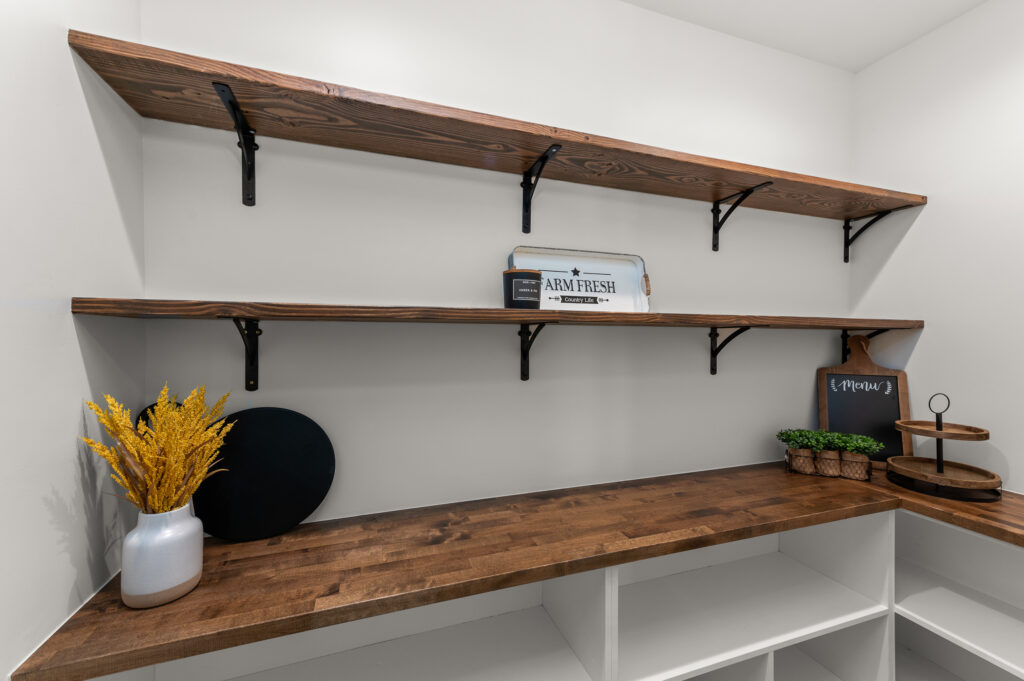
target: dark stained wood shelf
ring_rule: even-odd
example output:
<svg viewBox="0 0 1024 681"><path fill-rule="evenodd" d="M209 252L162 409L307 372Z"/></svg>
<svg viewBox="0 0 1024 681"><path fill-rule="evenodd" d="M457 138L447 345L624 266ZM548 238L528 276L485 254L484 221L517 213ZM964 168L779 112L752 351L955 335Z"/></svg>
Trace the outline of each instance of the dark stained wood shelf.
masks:
<svg viewBox="0 0 1024 681"><path fill-rule="evenodd" d="M79 314L125 317L193 319L242 319L316 321L455 323L480 324L532 324L545 323L575 325L618 326L701 327L731 328L736 327L842 330L910 329L924 328L923 320L740 315L565 311L555 310L522 310L494 308L405 307L171 300L95 298L77 297L72 299L72 313Z"/></svg>
<svg viewBox="0 0 1024 681"><path fill-rule="evenodd" d="M662 555L874 513L904 508L1024 547L1024 496L1008 492L1000 502L980 504L938 499L891 485L880 475L868 483L787 473L782 465L773 463L495 498L306 524L278 538L237 544L207 539L202 581L195 591L175 602L149 610L129 610L120 603L117 577L80 609L12 675L12 681L75 681L404 609Z"/></svg>
<svg viewBox="0 0 1024 681"><path fill-rule="evenodd" d="M753 193L743 204L748 207L841 220L926 204L926 197L699 156L346 87L208 59L71 30L68 36L70 46L134 109L144 117L233 131L233 122L212 85L215 81L229 85L256 135L414 158L522 175L552 143L563 147L545 166L544 178L713 202L769 181L773 184Z"/></svg>
<svg viewBox="0 0 1024 681"><path fill-rule="evenodd" d="M900 497L901 508L1003 541L1024 547L1024 495L1005 491L999 501L983 503L942 498L917 492L897 485L889 481L883 473L877 471L870 483L861 483Z"/></svg>

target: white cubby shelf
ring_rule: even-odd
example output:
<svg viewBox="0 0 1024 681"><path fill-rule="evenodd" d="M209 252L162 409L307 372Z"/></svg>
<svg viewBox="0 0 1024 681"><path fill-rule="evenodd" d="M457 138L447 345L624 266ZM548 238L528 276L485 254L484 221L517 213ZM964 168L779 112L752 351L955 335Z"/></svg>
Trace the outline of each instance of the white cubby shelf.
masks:
<svg viewBox="0 0 1024 681"><path fill-rule="evenodd" d="M899 648L896 654L896 677L898 681L964 681L964 680L909 649Z"/></svg>
<svg viewBox="0 0 1024 681"><path fill-rule="evenodd" d="M891 565L893 546L891 514L885 513L829 523L658 558L620 567L618 681L682 681L852 626L888 615L891 611ZM783 663L804 653L793 651L783 655Z"/></svg>
<svg viewBox="0 0 1024 681"><path fill-rule="evenodd" d="M897 613L988 661L1020 677L1024 677L1024 610L1016 608L986 594L905 561L897 561Z"/></svg>
<svg viewBox="0 0 1024 681"><path fill-rule="evenodd" d="M781 650L774 654L774 677L787 681L841 681L836 675L797 647Z"/></svg>
<svg viewBox="0 0 1024 681"><path fill-rule="evenodd" d="M1017 678L1024 678L1024 588L1020 578L1024 565L1024 549L914 514L901 511L897 520L897 530L900 537L899 549L897 553L895 611L898 615Z"/></svg>
<svg viewBox="0 0 1024 681"><path fill-rule="evenodd" d="M396 681L400 679L427 681L591 681L590 676L543 608L535 607L438 629L297 663L287 667L239 677L239 681L321 681L339 679L358 681Z"/></svg>
<svg viewBox="0 0 1024 681"><path fill-rule="evenodd" d="M820 573L781 552L775 552L629 585L622 589L620 606L620 681L663 681L686 678L688 674L757 654L886 614L889 608Z"/></svg>

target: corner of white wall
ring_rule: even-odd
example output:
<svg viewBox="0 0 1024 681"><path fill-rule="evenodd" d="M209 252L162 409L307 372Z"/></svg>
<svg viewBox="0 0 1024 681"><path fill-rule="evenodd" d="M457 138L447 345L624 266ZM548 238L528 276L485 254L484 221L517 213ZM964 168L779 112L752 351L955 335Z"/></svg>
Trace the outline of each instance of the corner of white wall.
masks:
<svg viewBox="0 0 1024 681"><path fill-rule="evenodd" d="M1024 379L1024 367L1016 360L1024 319L1014 311L1024 284L1019 254L1024 250L1023 212L1019 206L1020 160L1024 153L1024 89L1024 43L1019 36L1024 20L1024 4L1016 0L990 0L858 73L856 79L856 172L858 181L927 194L929 205L890 217L857 242L851 289L853 312L860 315L923 318L927 326L918 334L903 334L904 341L895 345L884 336L884 357L906 364L913 418L929 418L927 398L940 390L952 398L949 420L989 428L992 440L947 447L946 456L1000 473L1007 489L1024 489L1024 468L1015 439L1021 402L1017 387ZM934 455L934 440L916 438L915 453Z"/></svg>
<svg viewBox="0 0 1024 681"><path fill-rule="evenodd" d="M0 109L0 125L8 132L0 178L6 215L3 228L5 262L0 274L5 333L0 336L0 372L8 389L0 393L0 421L5 437L8 488L0 500L8 553L0 589L0 669L10 672L115 572L123 523L130 521L117 509L107 472L77 439L84 434L96 435L94 420L86 414L83 402L109 392L135 407L140 398L144 349L141 328L124 322L103 323L71 317L70 298L75 295L135 296L143 293L143 235L141 138L137 117L71 53L66 37L68 27L134 39L140 30L138 0L108 0L84 3L42 0L12 4L5 13L5 38L0 44L0 59L9 66L0 75L9 106Z"/></svg>

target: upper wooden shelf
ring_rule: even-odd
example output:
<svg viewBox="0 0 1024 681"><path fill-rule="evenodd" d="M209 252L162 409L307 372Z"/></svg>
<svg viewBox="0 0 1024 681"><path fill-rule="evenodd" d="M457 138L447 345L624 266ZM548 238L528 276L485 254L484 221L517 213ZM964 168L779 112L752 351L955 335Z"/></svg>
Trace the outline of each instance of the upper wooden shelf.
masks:
<svg viewBox="0 0 1024 681"><path fill-rule="evenodd" d="M76 314L127 317L205 319L246 319L269 320L397 322L496 324L528 324L551 323L571 325L689 327L719 328L748 327L759 328L849 330L904 329L924 328L923 320L744 315L614 312L596 312L486 308L362 306L282 303L93 298L77 297L72 299L72 312Z"/></svg>
<svg viewBox="0 0 1024 681"><path fill-rule="evenodd" d="M1024 496L1006 491L1000 501L984 504L939 499L894 486L878 474L871 483L785 473L783 464L762 464L458 503L306 524L273 539L234 544L207 539L202 580L195 591L175 602L149 610L130 610L119 602L119 578L115 578L77 612L12 675L12 681L75 681L394 611L677 552L895 509L901 507L1024 547Z"/></svg>
<svg viewBox="0 0 1024 681"><path fill-rule="evenodd" d="M212 85L216 82L230 85L249 123L258 135L519 174L524 173L551 144L563 145L543 170L546 178L713 202L766 182L774 183L752 194L743 205L755 208L835 219L859 218L885 211L926 204L927 197L715 159L386 95L208 59L71 30L68 43L132 108L145 117L232 131L233 121Z"/></svg>

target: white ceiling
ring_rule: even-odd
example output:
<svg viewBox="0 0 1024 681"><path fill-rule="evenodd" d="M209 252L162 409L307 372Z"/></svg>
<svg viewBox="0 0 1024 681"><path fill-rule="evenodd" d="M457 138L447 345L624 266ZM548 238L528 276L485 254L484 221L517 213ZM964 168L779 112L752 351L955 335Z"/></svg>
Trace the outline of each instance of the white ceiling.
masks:
<svg viewBox="0 0 1024 681"><path fill-rule="evenodd" d="M858 71L980 4L986 0L622 0L628 3L724 33L854 72Z"/></svg>

